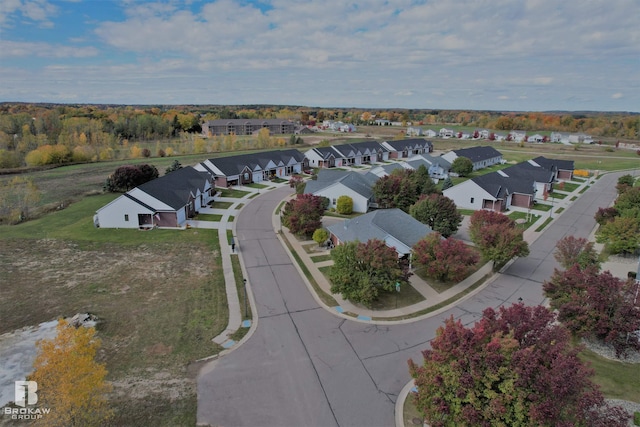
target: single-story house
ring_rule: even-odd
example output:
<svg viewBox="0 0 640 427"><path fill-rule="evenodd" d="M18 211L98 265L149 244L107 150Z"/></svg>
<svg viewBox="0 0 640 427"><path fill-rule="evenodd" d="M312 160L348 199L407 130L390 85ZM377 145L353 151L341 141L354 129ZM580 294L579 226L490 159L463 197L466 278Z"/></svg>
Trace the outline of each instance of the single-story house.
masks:
<svg viewBox="0 0 640 427"><path fill-rule="evenodd" d="M454 137L455 133L454 130L445 128L441 128L439 132L439 136L442 138L450 138Z"/></svg>
<svg viewBox="0 0 640 427"><path fill-rule="evenodd" d="M439 135L438 134L436 131L435 131L431 129L428 129L423 132L423 136L427 137L428 138L433 138Z"/></svg>
<svg viewBox="0 0 640 427"><path fill-rule="evenodd" d="M420 155L412 156L406 162L415 170L421 164L425 164L429 172L429 176L434 179L444 179L449 175L449 171L451 167L451 163L441 156L433 156L425 153Z"/></svg>
<svg viewBox="0 0 640 427"><path fill-rule="evenodd" d="M535 166L529 162L522 162L499 171L501 173L512 179L517 180L533 181L535 186L535 193L534 197L540 199L553 190L553 184L555 181L555 173L542 167ZM518 200L512 204L520 206L519 200ZM522 202L522 207L527 207L526 202Z"/></svg>
<svg viewBox="0 0 640 427"><path fill-rule="evenodd" d="M478 147L472 147L450 151L441 156L447 161L452 164L455 159L459 157L465 157L470 159L473 164L473 170L477 170L492 166L503 162L502 154L492 146L480 146Z"/></svg>
<svg viewBox="0 0 640 427"><path fill-rule="evenodd" d="M423 131L421 128L417 127L409 126L406 131L406 136L423 136Z"/></svg>
<svg viewBox="0 0 640 427"><path fill-rule="evenodd" d="M555 173L554 177L557 180L570 180L573 178L574 166L574 160L567 160L551 159L540 156L535 158L528 161L532 165L541 167Z"/></svg>
<svg viewBox="0 0 640 427"><path fill-rule="evenodd" d="M527 179L520 179L516 177L510 177L501 170L470 179L443 191L443 195L452 199L458 208L477 210L484 209L502 212L507 211L511 205L527 208L533 206L536 190L535 181Z"/></svg>
<svg viewBox="0 0 640 427"><path fill-rule="evenodd" d="M216 187L227 187L231 185L240 185L268 180L273 177L284 178L293 174L302 172L308 165L305 156L297 150L293 149L277 150L208 159L195 166L197 170L209 172L213 175Z"/></svg>
<svg viewBox="0 0 640 427"><path fill-rule="evenodd" d="M430 227L418 221L400 209L395 208L376 210L361 216L327 227L334 245L353 241L366 242L372 239L383 240L387 246L395 249L399 257L405 257L410 255L412 247L421 239L434 231Z"/></svg>
<svg viewBox="0 0 640 427"><path fill-rule="evenodd" d="M186 226L187 219L192 218L199 210L210 202L215 194L212 175L208 172L199 171L191 166L187 166L141 185L127 192L96 211L94 218L94 226L102 228L138 228L147 229L156 227L171 228L182 228Z"/></svg>
<svg viewBox="0 0 640 427"><path fill-rule="evenodd" d="M381 145L389 151L389 159L400 159L424 153L428 153L433 151L433 146L432 142L421 138L412 138L414 139L393 140L381 142Z"/></svg>
<svg viewBox="0 0 640 427"><path fill-rule="evenodd" d="M307 160L310 167L326 168L339 167L343 165L343 161L347 162L342 155L332 147L315 147L305 152L304 155Z"/></svg>
<svg viewBox="0 0 640 427"><path fill-rule="evenodd" d="M518 130L513 130L509 133L509 137L510 135L512 141L517 142L521 142L525 141L526 137L526 131Z"/></svg>
<svg viewBox="0 0 640 427"><path fill-rule="evenodd" d="M311 194L329 199L329 208L336 208L338 198L344 195L349 196L353 201L353 212L366 213L374 200L372 188L377 177L373 176L366 176L362 173L350 171L323 169L317 175L317 179L306 181L305 194Z"/></svg>

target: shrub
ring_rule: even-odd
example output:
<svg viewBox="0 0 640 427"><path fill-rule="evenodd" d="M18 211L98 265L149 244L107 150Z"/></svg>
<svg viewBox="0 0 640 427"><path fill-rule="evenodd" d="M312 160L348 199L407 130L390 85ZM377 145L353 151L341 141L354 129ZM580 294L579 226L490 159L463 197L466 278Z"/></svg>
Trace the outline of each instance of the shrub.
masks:
<svg viewBox="0 0 640 427"><path fill-rule="evenodd" d="M350 215L353 211L353 200L350 196L343 195L337 198L336 211L340 214L346 215Z"/></svg>
<svg viewBox="0 0 640 427"><path fill-rule="evenodd" d="M322 245L325 241L326 242L329 237L329 235L328 231L323 228L318 228L320 229L315 230L313 234L312 238L318 245Z"/></svg>

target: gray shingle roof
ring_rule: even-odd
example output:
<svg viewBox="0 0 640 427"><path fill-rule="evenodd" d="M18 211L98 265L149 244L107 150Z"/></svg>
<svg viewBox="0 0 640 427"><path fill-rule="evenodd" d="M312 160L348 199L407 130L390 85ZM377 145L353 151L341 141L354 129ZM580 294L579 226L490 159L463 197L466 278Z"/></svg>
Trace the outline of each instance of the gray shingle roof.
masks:
<svg viewBox="0 0 640 427"><path fill-rule="evenodd" d="M562 160L545 158L544 156L540 156L533 159L532 160L536 163L540 165L540 166L549 170L553 170L553 166L561 170L567 170L574 171L574 160Z"/></svg>
<svg viewBox="0 0 640 427"><path fill-rule="evenodd" d="M373 196L371 180L363 174L357 172L337 170L327 169L329 170L321 170L318 174L318 179L307 181L305 189L305 193L315 193L322 190L339 182L357 193L368 199Z"/></svg>
<svg viewBox="0 0 640 427"><path fill-rule="evenodd" d="M371 239L377 239L385 241L388 246L393 246L401 254L407 254L416 243L425 236L433 232L431 228L415 219L408 214L399 209L380 209L329 227L327 229L342 242L358 241L365 242Z"/></svg>
<svg viewBox="0 0 640 427"><path fill-rule="evenodd" d="M257 165L264 169L271 160L277 165L282 164L287 165L292 157L297 161L301 163L304 158L304 154L294 149L288 150L281 150L269 151L225 157L213 158L208 160L213 164L226 176L232 176L240 174L247 167L252 170Z"/></svg>
<svg viewBox="0 0 640 427"><path fill-rule="evenodd" d="M479 146L477 147L472 147L455 150L453 150L458 157L465 157L470 159L474 163L484 160L491 159L496 157L500 157L503 155L497 150L491 146Z"/></svg>
<svg viewBox="0 0 640 427"><path fill-rule="evenodd" d="M153 197L177 210L185 206L189 201L191 194L196 194L197 190L203 191L207 181L212 176L208 173L198 171L191 166L187 166L155 179L139 186L137 188Z"/></svg>

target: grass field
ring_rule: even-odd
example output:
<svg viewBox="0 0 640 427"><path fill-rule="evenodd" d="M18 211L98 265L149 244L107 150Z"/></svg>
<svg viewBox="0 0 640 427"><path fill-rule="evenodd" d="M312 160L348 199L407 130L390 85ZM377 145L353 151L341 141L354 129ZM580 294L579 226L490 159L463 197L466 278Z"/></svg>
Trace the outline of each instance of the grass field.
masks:
<svg viewBox="0 0 640 427"><path fill-rule="evenodd" d="M115 194L88 197L68 208L20 225L0 227L0 269L3 273L0 289L3 297L0 301L0 334L80 312L90 312L102 319L97 329L103 344L98 359L106 364L115 389L109 400L117 413L111 425L194 425L196 401L194 376L196 371L188 367L196 360L217 353L222 349L210 340L226 327L228 313L216 230L156 230L148 231L94 228L92 218L96 209L113 199Z"/></svg>

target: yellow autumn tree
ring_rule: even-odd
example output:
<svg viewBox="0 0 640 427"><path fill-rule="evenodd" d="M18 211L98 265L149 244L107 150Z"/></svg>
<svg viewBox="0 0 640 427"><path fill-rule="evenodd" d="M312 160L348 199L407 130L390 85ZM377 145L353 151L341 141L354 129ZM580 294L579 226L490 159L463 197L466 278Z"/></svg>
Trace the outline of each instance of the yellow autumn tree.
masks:
<svg viewBox="0 0 640 427"><path fill-rule="evenodd" d="M96 332L94 328L76 327L70 326L64 319L60 319L57 326L57 334L54 339L38 341L38 354L34 362L34 371L28 380L37 381L39 404L51 408L51 412L41 419L42 424L48 426L98 426L104 424L111 416L113 412L109 409L106 395L111 389L111 385L105 381L107 371L104 364L97 363L95 359L97 351L100 346L100 340L95 337Z"/></svg>

